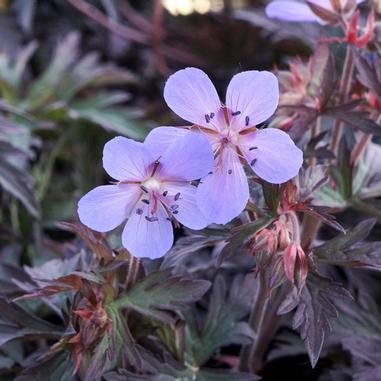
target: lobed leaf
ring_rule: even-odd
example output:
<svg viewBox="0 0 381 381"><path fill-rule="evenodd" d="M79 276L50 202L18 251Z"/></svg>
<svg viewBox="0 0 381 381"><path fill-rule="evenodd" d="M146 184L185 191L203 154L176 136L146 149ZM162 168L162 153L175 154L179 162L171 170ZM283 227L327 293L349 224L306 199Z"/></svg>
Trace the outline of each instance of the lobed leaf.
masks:
<svg viewBox="0 0 381 381"><path fill-rule="evenodd" d="M296 307L293 319L293 328L300 330L301 337L305 343L312 367L315 366L318 360L326 337L331 333L331 320L338 317L337 309L335 305L336 301L345 298L350 298L350 293L339 284L331 280L316 273L310 273L306 285L303 289L298 299L294 291L286 298L279 308L279 314L288 313Z"/></svg>
<svg viewBox="0 0 381 381"><path fill-rule="evenodd" d="M203 280L194 280L177 276L172 276L170 271L154 271L139 282L126 293L119 296L112 304L116 308L130 308L148 317L157 319L167 323L175 321L170 313L186 307L201 298L210 286L210 282Z"/></svg>

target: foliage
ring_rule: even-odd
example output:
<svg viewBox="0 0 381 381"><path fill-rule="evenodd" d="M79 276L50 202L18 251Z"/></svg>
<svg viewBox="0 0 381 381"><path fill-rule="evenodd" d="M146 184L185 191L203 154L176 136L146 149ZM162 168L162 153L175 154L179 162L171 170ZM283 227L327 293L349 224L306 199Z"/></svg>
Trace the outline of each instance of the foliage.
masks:
<svg viewBox="0 0 381 381"><path fill-rule="evenodd" d="M292 23L266 18L263 5L256 8L248 1L245 10L226 0L223 11L172 17L159 2L80 0L39 2L29 1L0 2L0 376L3 381L117 381L128 380L167 381L184 380L207 381L271 379L271 371L279 378L303 370L294 379L371 381L381 379L380 273L381 259L380 223L381 217L381 63L379 25L381 17L377 4L364 3L357 11L336 13L313 6L312 10L330 22L325 25ZM77 222L76 203L89 188L106 183L101 167L102 147L115 134L142 140L153 126L177 124L163 102L162 88L170 72L188 66L200 66L212 76L220 91L237 69L273 68L280 85L280 105L268 126L286 131L304 152L304 164L298 176L284 184L270 184L248 172L250 199L241 215L226 225L211 225L200 231L181 228L175 230L175 245L162 259L135 259L120 243L120 232L98 233Z"/></svg>

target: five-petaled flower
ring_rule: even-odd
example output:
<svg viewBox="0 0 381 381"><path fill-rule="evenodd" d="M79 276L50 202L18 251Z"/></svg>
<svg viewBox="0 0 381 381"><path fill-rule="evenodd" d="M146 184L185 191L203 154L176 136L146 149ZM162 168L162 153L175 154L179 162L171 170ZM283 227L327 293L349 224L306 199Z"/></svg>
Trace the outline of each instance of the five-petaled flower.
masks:
<svg viewBox="0 0 381 381"><path fill-rule="evenodd" d="M326 23L337 21L337 15L353 11L354 5L364 2L366 0L310 0L303 2L299 2L295 0L274 0L266 8L266 15L271 18L276 18L287 21L296 22L317 22L321 24L328 24Z"/></svg>
<svg viewBox="0 0 381 381"><path fill-rule="evenodd" d="M107 173L118 182L114 184L99 186L82 197L78 204L78 212L81 222L96 231L105 232L112 230L128 219L122 234L122 243L134 256L156 258L165 254L173 244L173 234L172 221L178 221L191 229L202 229L207 225L207 221L197 207L196 198L196 187L190 183L205 176L213 167L213 154L209 143L206 138L199 134L190 131L186 134L174 140L171 144L158 146L149 136L143 144L123 137L117 137L105 144L103 155L103 165Z"/></svg>
<svg viewBox="0 0 381 381"><path fill-rule="evenodd" d="M186 68L175 73L168 79L164 91L164 97L168 106L182 118L194 124L193 130L205 135L211 144L215 155L215 167L199 184L197 194L197 204L208 221L223 224L228 222L238 215L245 207L249 198L249 188L243 164L247 163L259 177L271 183L283 183L296 176L302 164L303 154L286 133L275 128L257 129L255 126L267 120L277 108L279 97L278 80L272 73L264 71L246 71L235 75L228 86L225 105L221 104L215 88L207 75L201 70L194 68ZM166 145L174 139L187 133L186 129L171 127L156 128L149 138L157 147Z"/></svg>

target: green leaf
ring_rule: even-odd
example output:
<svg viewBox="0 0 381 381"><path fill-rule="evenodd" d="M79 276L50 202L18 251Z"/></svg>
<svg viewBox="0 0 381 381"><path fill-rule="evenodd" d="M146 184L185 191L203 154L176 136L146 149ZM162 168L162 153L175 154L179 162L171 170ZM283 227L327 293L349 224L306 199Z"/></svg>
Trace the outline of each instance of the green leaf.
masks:
<svg viewBox="0 0 381 381"><path fill-rule="evenodd" d="M0 184L2 188L20 201L34 217L38 218L40 214L39 208L32 186L33 179L28 172L7 161L10 157L1 157L7 152L12 152L15 154L21 152L11 145L5 142L0 142Z"/></svg>
<svg viewBox="0 0 381 381"><path fill-rule="evenodd" d="M248 323L241 320L248 314L253 297L251 277L244 278L240 276L235 277L229 289L223 277L218 275L215 280L212 292L210 296L208 311L205 322L200 330L196 321L196 317L191 313L186 314L187 327L186 350L186 361L194 366L198 367L205 363L213 354L216 350L224 346L232 344L250 344L255 335Z"/></svg>
<svg viewBox="0 0 381 381"><path fill-rule="evenodd" d="M75 376L73 376L73 364L71 360L70 352L66 351L65 352L61 352L45 361L40 363L33 364L23 371L22 375L21 375L14 379L14 381L76 381L79 379Z"/></svg>
<svg viewBox="0 0 381 381"><path fill-rule="evenodd" d="M244 225L237 228L233 230L232 236L228 239L228 243L224 247L220 253L217 259L217 266L221 265L222 262L228 258L232 257L236 252L239 249L244 245L251 236L271 224L275 217L265 216L260 218L253 222Z"/></svg>
<svg viewBox="0 0 381 381"><path fill-rule="evenodd" d="M335 256L340 255L340 253L349 248L354 244L363 240L368 236L371 230L375 224L376 220L372 219L368 219L361 222L356 226L348 230L346 233L340 234L334 238L317 247L313 251L314 255L318 258L335 258Z"/></svg>
<svg viewBox="0 0 381 381"><path fill-rule="evenodd" d="M91 355L91 359L85 371L85 375L82 381L96 381L100 380L104 373L114 368L126 367L126 360L130 366L140 367L141 359L134 340L127 325L125 317L122 316L121 313L114 308L110 306L107 308L107 312L112 321L112 331L106 334L98 344Z"/></svg>
<svg viewBox="0 0 381 381"><path fill-rule="evenodd" d="M51 61L48 67L38 80L35 81L31 87L25 100L25 104L28 109L35 109L45 105L55 94L55 89L62 82L65 75L76 60L78 56L79 40L80 38L78 33L72 32L65 37L57 46L55 50Z"/></svg>
<svg viewBox="0 0 381 381"><path fill-rule="evenodd" d="M318 263L346 266L357 268L365 268L381 271L381 242L360 242L368 236L375 223L375 219L370 219L361 222L355 227L349 230L346 234L342 234L337 237L314 249L313 252Z"/></svg>
<svg viewBox="0 0 381 381"><path fill-rule="evenodd" d="M21 81L27 65L31 57L34 53L38 46L38 44L34 41L32 41L16 55L16 57L12 60L4 53L0 54L0 76L1 80L6 82L12 90L14 92L18 92L20 87Z"/></svg>
<svg viewBox="0 0 381 381"><path fill-rule="evenodd" d="M169 323L174 321L172 315L168 311L175 311L186 307L201 298L210 286L210 282L203 280L194 280L177 276L172 276L169 271L156 271L151 273L141 281L136 284L132 289L125 294L122 294L117 300L112 303L113 307L118 308L130 308L148 317L153 318Z"/></svg>
<svg viewBox="0 0 381 381"><path fill-rule="evenodd" d="M147 135L148 131L144 125L133 120L131 118L128 111L115 109L106 109L84 108L72 106L71 111L76 118L80 118L101 126L107 130L130 137L134 139L141 140Z"/></svg>

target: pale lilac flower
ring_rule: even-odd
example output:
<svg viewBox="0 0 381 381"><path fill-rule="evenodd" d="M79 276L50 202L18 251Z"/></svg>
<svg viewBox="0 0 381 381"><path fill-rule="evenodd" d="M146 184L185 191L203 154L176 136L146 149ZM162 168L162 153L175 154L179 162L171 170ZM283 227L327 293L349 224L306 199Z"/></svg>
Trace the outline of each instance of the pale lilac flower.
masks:
<svg viewBox="0 0 381 381"><path fill-rule="evenodd" d="M306 1L288 0L275 0L270 3L266 8L266 12L267 16L271 18L275 18L287 21L296 22L317 22L321 24L326 24L327 22L316 15L311 9L308 5ZM330 12L335 13L332 4L330 0L309 0L310 2L319 6L329 11ZM341 6L343 9L350 0L340 0ZM359 4L366 0L356 0L356 3Z"/></svg>
<svg viewBox="0 0 381 381"><path fill-rule="evenodd" d="M267 120L277 108L279 96L278 82L276 77L270 72L249 71L240 73L233 77L228 87L226 97L226 106L222 105L213 84L204 72L195 68L188 68L174 73L167 81L164 91L164 96L168 106L182 118L196 125L197 129L209 139L215 155L215 168L202 181L197 190L197 202L208 221L223 224L233 219L244 209L249 198L249 188L243 165L245 161L259 177L269 182L277 184L285 182L297 175L303 160L302 153L285 132L272 128L259 130L254 127ZM186 133L186 129L163 127L155 130L149 138L157 147L168 144L173 139Z"/></svg>
<svg viewBox="0 0 381 381"><path fill-rule="evenodd" d="M122 243L134 256L141 257L157 258L165 254L171 247L173 243L173 234L172 221L179 222L192 229L202 229L207 225L207 221L197 207L196 196L196 187L189 183L206 175L213 167L213 154L206 138L199 134L189 131L177 139L173 139L168 145L157 147L153 141L141 143L122 137L117 137L106 143L103 153L103 166L107 173L116 180L115 184L99 186L82 197L78 204L78 214L82 223L94 230L101 232L106 232L115 228L128 219L122 234ZM154 149L151 151L151 142Z"/></svg>

